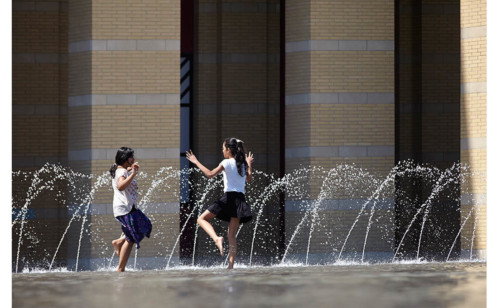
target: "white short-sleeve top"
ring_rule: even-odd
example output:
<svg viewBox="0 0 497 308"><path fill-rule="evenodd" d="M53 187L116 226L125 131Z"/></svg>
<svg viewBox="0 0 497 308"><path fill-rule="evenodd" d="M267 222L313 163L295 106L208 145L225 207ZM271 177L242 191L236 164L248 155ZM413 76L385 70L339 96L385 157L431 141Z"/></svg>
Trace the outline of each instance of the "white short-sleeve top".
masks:
<svg viewBox="0 0 497 308"><path fill-rule="evenodd" d="M116 171L115 176L112 180L112 186L114 191L113 204L113 212L115 217L125 215L129 213L134 205L137 207L137 183L136 178L133 178L132 182L128 185L126 189L120 192L117 187L117 180L121 177L127 178L129 176L128 171L124 168L118 168Z"/></svg>
<svg viewBox="0 0 497 308"><path fill-rule="evenodd" d="M229 159L224 159L221 163L224 168L223 174L224 188L224 192L228 192L232 191L245 193L245 182L246 178L245 167L246 166L242 165L242 172L243 176L240 176L237 169L236 161L233 157Z"/></svg>

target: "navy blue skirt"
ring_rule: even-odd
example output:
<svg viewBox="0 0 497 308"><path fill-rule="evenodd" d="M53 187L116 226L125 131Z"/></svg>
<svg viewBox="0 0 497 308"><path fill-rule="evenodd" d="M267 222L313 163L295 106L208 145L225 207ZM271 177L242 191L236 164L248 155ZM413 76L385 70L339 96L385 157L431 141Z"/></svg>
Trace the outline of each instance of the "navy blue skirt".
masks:
<svg viewBox="0 0 497 308"><path fill-rule="evenodd" d="M140 210L134 207L128 214L115 217L121 223L121 227L127 241L132 242L137 244L137 249L141 248L139 244L144 237L150 238L150 234L152 229L152 225L148 217Z"/></svg>
<svg viewBox="0 0 497 308"><path fill-rule="evenodd" d="M207 208L212 213L216 215L216 218L229 222L233 216L235 218L240 218L240 223L244 223L248 222L252 219L252 215L250 207L246 202L244 193L239 192L230 192L225 192L223 196L218 200Z"/></svg>

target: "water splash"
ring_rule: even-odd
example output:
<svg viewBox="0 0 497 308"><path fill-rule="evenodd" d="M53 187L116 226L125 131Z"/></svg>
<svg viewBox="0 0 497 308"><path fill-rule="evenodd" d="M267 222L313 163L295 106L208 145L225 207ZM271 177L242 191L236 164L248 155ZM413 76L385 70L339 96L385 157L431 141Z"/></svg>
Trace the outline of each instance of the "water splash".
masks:
<svg viewBox="0 0 497 308"><path fill-rule="evenodd" d="M429 198L419 201L421 205L413 217L406 216L410 222L399 244L392 251L394 257L391 262L395 262L407 234L418 217L423 214L423 221L418 236L416 256L419 262L421 243L432 237L425 224L429 219L440 193L449 186L458 184L458 174L463 174L463 168L458 163L443 171L431 166L420 166L408 161L399 164L381 176L351 165L340 165L331 169L319 167L302 167L280 178L258 171L254 172L254 181L248 184L246 195L248 203L252 205L255 214L254 225L247 224L244 228L243 237L250 241L250 253L241 256L249 266L253 266L253 257L260 251L278 249L278 242L267 238L274 226L265 223L272 212L265 213L273 199L278 201L281 192L285 193L286 199L301 203L303 215L294 227L287 227L286 232L293 233L278 264L286 264L291 250L302 249L302 264L309 265L312 252L311 243L325 247L326 253L333 259L337 252L336 264L341 262L347 246L347 253L353 253L355 258L359 258L361 264L367 264L366 255L370 234L374 227L385 233L389 226L376 224L381 216L389 218L390 210L384 211L380 205L387 200L393 200L392 195L402 196L393 185L398 177L421 177L430 183ZM109 175L82 175L61 167L47 164L39 170L30 173L14 172L12 176L30 182L21 206L18 197L13 202L13 218L12 227L19 227L18 236L15 269L17 273L20 260L27 258L20 253L25 241L35 237L26 226L28 209L36 198L48 191L57 193L59 199L64 193L56 191L60 181L67 181L66 199L73 205L72 214L53 254L49 254L48 271L53 270L62 245L67 239L68 231L78 218L82 221L77 249L75 270L78 272L83 233L91 231L93 247L105 245L101 252L105 257L106 268L110 268L115 252L106 253L109 243L105 243L98 226L88 221L90 209L97 192L105 188L111 192ZM157 198L163 198L163 192L168 198L180 200L180 191L183 187L180 178L187 177L190 193L193 197L192 209L180 228L174 244L155 243L158 257L164 260L166 270L170 267L173 256L191 218L198 214L207 201L215 197L222 184L221 177L207 180L195 169L178 170L171 167L163 167L151 176L141 172L140 186L142 198L137 206L145 212ZM353 200L357 203L350 209L355 221L346 221L340 225L341 218L331 211L331 218L320 218L320 212L337 200ZM471 215L474 219L470 256L471 260L480 207L474 206L467 216L460 223L461 227L447 257L453 252L456 241ZM198 233L196 226L191 265L199 262L198 242L206 236ZM323 237L315 235L324 227L331 228L326 242L316 242ZM155 229L155 238L168 237L163 230ZM295 246L296 238L302 236L306 242ZM82 187L79 181L94 182L91 186ZM140 256L135 249L134 270ZM355 233L365 231L360 240L352 232L357 229ZM365 216L367 224L359 224L359 220ZM408 203L412 201L407 197L402 201ZM30 249L36 246L34 238ZM357 251L349 250L358 245ZM237 237L240 232L242 225L237 232Z"/></svg>

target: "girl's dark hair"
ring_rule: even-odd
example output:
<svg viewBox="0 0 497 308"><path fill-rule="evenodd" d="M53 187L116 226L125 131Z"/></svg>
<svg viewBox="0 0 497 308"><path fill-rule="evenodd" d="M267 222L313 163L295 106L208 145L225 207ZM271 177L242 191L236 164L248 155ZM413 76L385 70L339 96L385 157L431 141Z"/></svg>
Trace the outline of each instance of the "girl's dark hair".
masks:
<svg viewBox="0 0 497 308"><path fill-rule="evenodd" d="M228 138L224 140L225 147L230 150L231 154L232 154L236 161L237 169L240 176L244 176L245 175L248 168L248 165L246 161L245 153L243 145L243 141L240 140L236 138ZM244 169L242 169L242 166L244 166Z"/></svg>
<svg viewBox="0 0 497 308"><path fill-rule="evenodd" d="M118 166L120 165L122 166L130 157L134 157L134 150L130 148L126 147L121 147L117 152L115 158L115 162L111 167L109 171L112 178L114 178Z"/></svg>

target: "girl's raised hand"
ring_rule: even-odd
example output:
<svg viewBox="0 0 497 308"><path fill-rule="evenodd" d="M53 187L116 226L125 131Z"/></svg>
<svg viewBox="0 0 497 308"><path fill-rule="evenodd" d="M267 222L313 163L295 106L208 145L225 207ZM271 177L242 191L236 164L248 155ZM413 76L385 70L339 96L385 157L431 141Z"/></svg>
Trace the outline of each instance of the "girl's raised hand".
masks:
<svg viewBox="0 0 497 308"><path fill-rule="evenodd" d="M136 174L138 172L139 166L138 162L136 162L132 164L131 169L132 167L132 172Z"/></svg>
<svg viewBox="0 0 497 308"><path fill-rule="evenodd" d="M250 152L244 156L246 156L247 165L248 164L250 166L254 160L253 154Z"/></svg>
<svg viewBox="0 0 497 308"><path fill-rule="evenodd" d="M189 153L187 150L186 154L186 158L191 162L194 164L196 164L198 161L194 154L193 153L191 149Z"/></svg>

